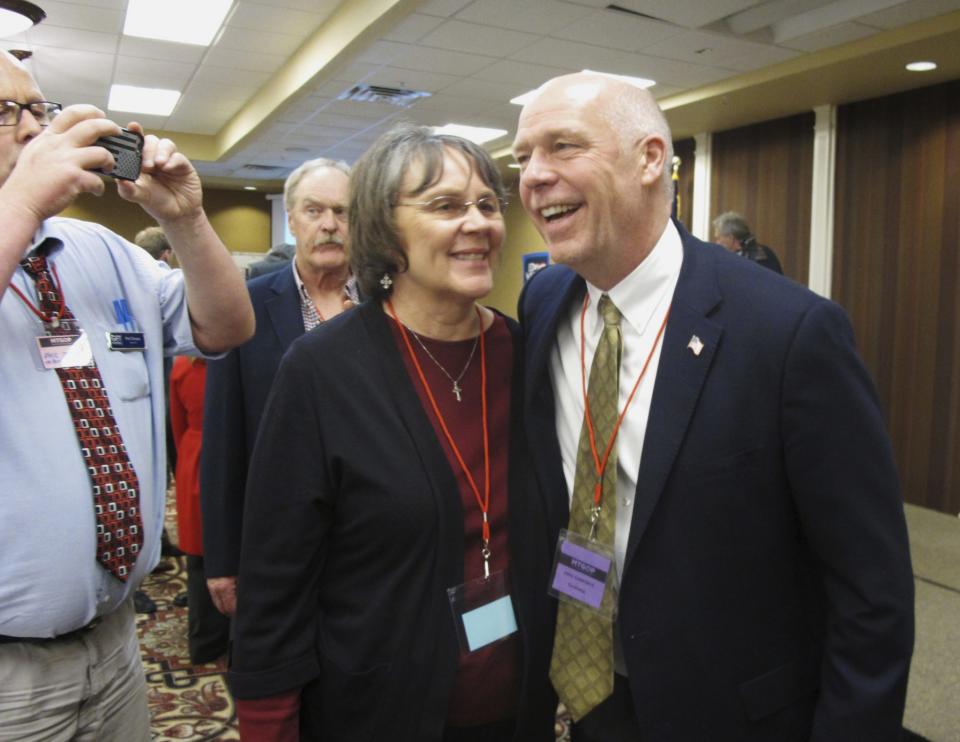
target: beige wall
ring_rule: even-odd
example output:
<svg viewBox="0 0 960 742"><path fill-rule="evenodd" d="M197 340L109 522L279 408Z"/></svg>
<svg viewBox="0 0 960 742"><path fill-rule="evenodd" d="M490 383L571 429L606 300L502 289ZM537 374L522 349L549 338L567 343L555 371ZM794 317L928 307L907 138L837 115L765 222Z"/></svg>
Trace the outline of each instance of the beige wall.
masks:
<svg viewBox="0 0 960 742"><path fill-rule="evenodd" d="M241 252L266 252L270 246L270 205L264 193L230 190L207 189L204 193L204 206L213 227L230 250ZM131 240L139 230L155 223L140 207L119 198L112 184L108 183L103 197L97 197L90 194L83 194L61 215L98 223Z"/></svg>
<svg viewBox="0 0 960 742"><path fill-rule="evenodd" d="M522 287L522 257L525 253L545 250L544 242L524 212L515 186L510 193L510 203L505 217L506 237L499 267L495 275L494 289L482 303L496 308L505 314L515 318L518 298Z"/></svg>

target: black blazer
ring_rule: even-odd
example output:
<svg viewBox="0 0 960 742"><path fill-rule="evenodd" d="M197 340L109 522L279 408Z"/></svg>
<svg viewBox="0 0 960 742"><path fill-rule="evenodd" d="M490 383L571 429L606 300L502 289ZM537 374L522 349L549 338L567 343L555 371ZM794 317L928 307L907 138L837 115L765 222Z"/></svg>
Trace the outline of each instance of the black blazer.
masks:
<svg viewBox="0 0 960 742"><path fill-rule="evenodd" d="M683 262L664 339L647 427L620 595L619 629L636 713L647 741L897 740L900 728L913 638L913 583L906 530L893 459L873 386L856 352L849 322L841 308L783 277L689 235L681 227ZM527 347L526 420L541 488L549 495L552 530L567 524L568 503L557 441L549 363L557 324L584 294L584 281L566 267L554 266L537 273L524 290L520 309ZM694 334L704 343L699 357L687 347Z"/></svg>
<svg viewBox="0 0 960 742"><path fill-rule="evenodd" d="M294 340L304 333L299 297L292 270L288 264L286 269L251 280L247 285L255 313L256 331L252 338L220 359L208 362L204 412L201 464L201 496L205 573L207 577L236 576L238 571L244 495L249 461L269 391L283 355Z"/></svg>
<svg viewBox="0 0 960 742"><path fill-rule="evenodd" d="M463 514L454 475L406 370L380 303L372 301L329 321L295 343L280 366L251 464L246 501L231 689L238 698L261 698L304 686L301 717L319 740L428 742L441 739L459 651L446 589L463 582ZM518 740L552 740L556 700L546 679L552 642L553 606L545 591L552 545L547 542L544 511L530 470L522 426L522 350L517 324L510 322L515 339L509 477L510 578L522 643L522 690Z"/></svg>

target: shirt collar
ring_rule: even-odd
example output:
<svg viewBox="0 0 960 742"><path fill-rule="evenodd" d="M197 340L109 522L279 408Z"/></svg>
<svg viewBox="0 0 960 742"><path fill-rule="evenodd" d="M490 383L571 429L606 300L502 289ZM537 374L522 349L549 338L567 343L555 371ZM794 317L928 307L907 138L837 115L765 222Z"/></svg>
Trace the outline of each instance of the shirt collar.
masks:
<svg viewBox="0 0 960 742"><path fill-rule="evenodd" d="M629 323L638 334L642 335L653 318L659 321L669 305L679 274L683 258L682 244L679 233L672 220L668 220L665 229L649 254L635 269L611 289L605 292L587 282L591 311L587 311L592 321L598 321L596 309L601 295L606 293L620 312L624 320Z"/></svg>
<svg viewBox="0 0 960 742"><path fill-rule="evenodd" d="M32 243L26 247L21 258L29 257L35 255L50 256L63 247L63 241L50 230L48 224L48 220L44 220L33 236Z"/></svg>
<svg viewBox="0 0 960 742"><path fill-rule="evenodd" d="M296 265L295 259L291 261L291 268L297 288L299 297L311 301L304 283L300 277Z"/></svg>

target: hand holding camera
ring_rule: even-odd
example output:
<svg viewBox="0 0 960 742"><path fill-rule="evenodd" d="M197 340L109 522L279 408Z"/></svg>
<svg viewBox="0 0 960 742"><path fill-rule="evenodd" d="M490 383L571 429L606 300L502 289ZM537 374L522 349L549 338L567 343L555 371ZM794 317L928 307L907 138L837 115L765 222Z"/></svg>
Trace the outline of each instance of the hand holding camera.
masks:
<svg viewBox="0 0 960 742"><path fill-rule="evenodd" d="M114 166L111 170L98 169L97 172L118 179L134 181L139 177L141 170L144 139L142 133L121 127L120 134L113 136L101 137L96 140L95 145L102 147L111 153L114 159Z"/></svg>

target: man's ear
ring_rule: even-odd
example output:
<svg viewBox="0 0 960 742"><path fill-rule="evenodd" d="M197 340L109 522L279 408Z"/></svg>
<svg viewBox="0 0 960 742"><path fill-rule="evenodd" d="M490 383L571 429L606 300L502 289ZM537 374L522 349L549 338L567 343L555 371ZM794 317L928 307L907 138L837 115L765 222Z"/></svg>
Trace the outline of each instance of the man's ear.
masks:
<svg viewBox="0 0 960 742"><path fill-rule="evenodd" d="M662 179L663 172L666 165L666 157L667 147L663 138L655 134L649 134L636 144L639 151L639 161L641 169L641 181L643 185L648 186L658 182Z"/></svg>

